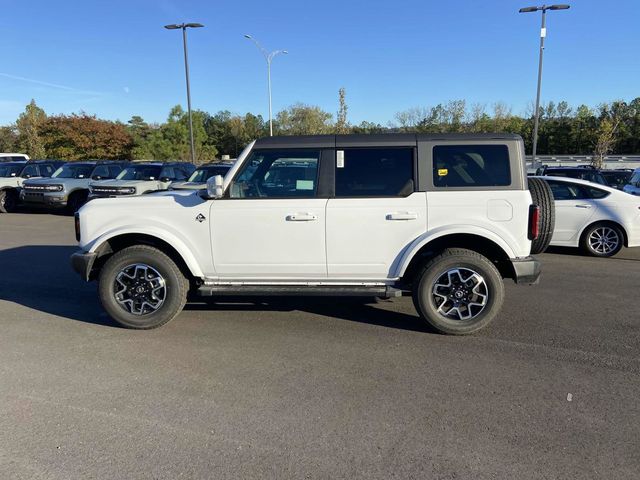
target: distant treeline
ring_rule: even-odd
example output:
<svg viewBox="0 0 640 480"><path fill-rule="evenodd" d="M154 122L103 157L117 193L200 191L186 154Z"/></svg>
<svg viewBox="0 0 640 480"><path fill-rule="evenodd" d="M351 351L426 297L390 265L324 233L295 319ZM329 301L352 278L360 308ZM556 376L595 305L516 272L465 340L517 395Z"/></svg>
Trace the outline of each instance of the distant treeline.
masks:
<svg viewBox="0 0 640 480"><path fill-rule="evenodd" d="M134 116L126 123L103 120L82 112L70 115L48 115L32 101L14 124L0 128L0 151L9 152L14 151L27 153L33 158L51 158L67 160L100 159L189 159L188 117L180 106L173 106L165 123L147 123L141 116ZM295 104L277 113L274 119L274 134L281 135L348 133L422 132L429 133L456 132L507 132L520 134L524 138L527 152L531 151L533 112L516 116L507 105L500 103L490 105L468 105L463 99L428 107L416 107L397 113L393 121L385 125L365 121L357 125L349 124L344 89L339 91L338 108L335 115L316 106ZM595 155L640 153L640 97L629 102L615 101L592 108L585 105L573 108L566 102L549 102L541 107L538 154L570 154ZM197 158L199 162L210 161L225 153L234 157L253 139L269 135L269 125L262 116L249 113L238 115L225 110L212 114L197 110L192 113Z"/></svg>

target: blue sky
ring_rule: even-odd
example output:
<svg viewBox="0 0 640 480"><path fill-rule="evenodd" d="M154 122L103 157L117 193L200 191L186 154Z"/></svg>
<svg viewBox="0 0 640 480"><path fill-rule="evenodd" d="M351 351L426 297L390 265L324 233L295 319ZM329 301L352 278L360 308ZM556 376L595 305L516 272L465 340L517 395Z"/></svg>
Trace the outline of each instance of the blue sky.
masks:
<svg viewBox="0 0 640 480"><path fill-rule="evenodd" d="M163 30L163 24L187 21L204 23L207 27L188 32L193 106L213 113L224 108L235 113L255 112L267 116L266 65L255 46L242 36L249 32L268 49L289 49L290 55L275 58L272 71L274 112L296 102L316 105L335 113L339 87L346 88L351 123L368 120L387 124L397 111L459 99L490 105L500 100L512 106L514 113L523 113L534 99L540 14L517 14L518 7L536 4L528 0L368 1L312 1L86 0L82 1L0 0L0 125L12 122L32 97L50 114L84 111L100 117L125 121L136 113L149 121L164 121L171 106L186 103L180 31ZM616 99L630 100L640 95L640 0L573 0L569 11L549 12L542 99L592 105Z"/></svg>

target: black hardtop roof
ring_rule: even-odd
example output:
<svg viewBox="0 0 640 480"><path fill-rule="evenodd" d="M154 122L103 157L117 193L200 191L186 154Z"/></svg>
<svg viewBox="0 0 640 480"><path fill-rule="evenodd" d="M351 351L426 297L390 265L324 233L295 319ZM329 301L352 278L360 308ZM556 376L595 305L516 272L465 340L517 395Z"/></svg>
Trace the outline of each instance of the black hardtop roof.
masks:
<svg viewBox="0 0 640 480"><path fill-rule="evenodd" d="M214 167L229 167L233 166L233 162L210 162L208 163L202 164L197 166L197 169L203 168Z"/></svg>
<svg viewBox="0 0 640 480"><path fill-rule="evenodd" d="M33 160L30 160L25 163L32 164L46 164L48 163L53 164L62 165L69 162L67 162L62 160L46 159L37 159Z"/></svg>
<svg viewBox="0 0 640 480"><path fill-rule="evenodd" d="M131 166L139 166L137 165L146 166L172 166L189 165L193 165L189 162L173 161L168 162L158 161L135 161L133 162L129 162Z"/></svg>
<svg viewBox="0 0 640 480"><path fill-rule="evenodd" d="M494 140L522 140L521 135L505 133L389 133L387 134L360 134L338 135L317 135L283 136L266 137L256 140L255 148L290 148L294 147L305 148L326 148L356 146L407 146L414 145L420 141L434 141L443 140L452 141Z"/></svg>
<svg viewBox="0 0 640 480"><path fill-rule="evenodd" d="M12 167L13 166L25 166L30 162L24 161L13 161L9 162L1 162L1 166L5 167L6 166Z"/></svg>

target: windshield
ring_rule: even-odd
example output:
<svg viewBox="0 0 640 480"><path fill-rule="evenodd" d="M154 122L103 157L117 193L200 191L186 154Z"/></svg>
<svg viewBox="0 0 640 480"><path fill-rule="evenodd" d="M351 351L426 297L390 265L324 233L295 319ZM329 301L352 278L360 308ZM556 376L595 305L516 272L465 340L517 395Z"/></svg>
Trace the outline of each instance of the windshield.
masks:
<svg viewBox="0 0 640 480"><path fill-rule="evenodd" d="M147 165L137 165L128 167L121 172L116 178L119 180L154 180L158 179L161 171L161 166Z"/></svg>
<svg viewBox="0 0 640 480"><path fill-rule="evenodd" d="M0 164L0 177L14 177L18 176L21 171L24 167L24 164L12 164Z"/></svg>
<svg viewBox="0 0 640 480"><path fill-rule="evenodd" d="M61 178L78 179L89 178L94 167L93 165L84 164L76 165L70 164L66 164L58 169L52 176L52 178Z"/></svg>
<svg viewBox="0 0 640 480"><path fill-rule="evenodd" d="M224 177L229 170L231 166L213 166L209 167L205 167L197 169L188 179L189 182L196 182L203 183L207 181L208 179L217 175L220 175Z"/></svg>
<svg viewBox="0 0 640 480"><path fill-rule="evenodd" d="M630 172L602 172L603 175L609 184L610 186L617 187L622 187L628 183L631 177L632 173Z"/></svg>

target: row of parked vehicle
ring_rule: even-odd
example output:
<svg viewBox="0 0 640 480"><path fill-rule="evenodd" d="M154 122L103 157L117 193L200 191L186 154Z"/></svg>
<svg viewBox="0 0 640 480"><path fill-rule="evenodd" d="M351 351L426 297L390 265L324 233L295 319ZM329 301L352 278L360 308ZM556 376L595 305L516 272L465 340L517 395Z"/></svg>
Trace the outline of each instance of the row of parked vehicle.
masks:
<svg viewBox="0 0 640 480"><path fill-rule="evenodd" d="M640 195L640 169L633 170L624 168L620 169L596 169L595 167L587 165L575 167L550 167L546 165L536 170L536 175L545 176L567 177L584 180L618 189L636 195Z"/></svg>
<svg viewBox="0 0 640 480"><path fill-rule="evenodd" d="M30 160L25 156L20 157L16 154L0 156L0 212L5 213L12 212L21 204L28 206L61 209L74 213L89 200L96 198L109 198L123 196L135 196L170 189L196 189L205 188L206 179L216 175L224 175L231 168L232 162L214 162L197 167L190 163L182 162L134 162L112 161L64 162L53 160Z"/></svg>

